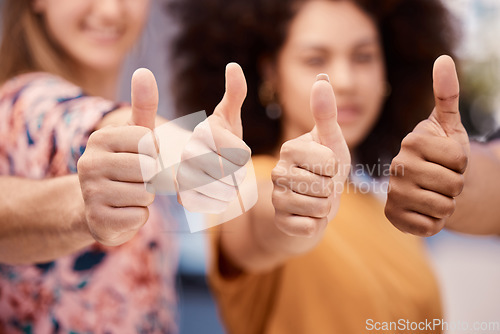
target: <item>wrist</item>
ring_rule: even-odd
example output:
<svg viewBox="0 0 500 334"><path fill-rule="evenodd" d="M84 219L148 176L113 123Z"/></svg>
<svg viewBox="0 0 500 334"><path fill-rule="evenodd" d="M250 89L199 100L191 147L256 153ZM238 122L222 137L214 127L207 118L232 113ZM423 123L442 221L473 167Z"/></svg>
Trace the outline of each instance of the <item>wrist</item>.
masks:
<svg viewBox="0 0 500 334"><path fill-rule="evenodd" d="M72 175L73 181L71 184L72 189L73 189L71 197L75 200L70 203L73 205L73 209L71 210L72 216L69 221L71 226L70 228L81 241L86 244L92 244L95 240L90 230L86 216L85 204L79 180L78 175Z"/></svg>

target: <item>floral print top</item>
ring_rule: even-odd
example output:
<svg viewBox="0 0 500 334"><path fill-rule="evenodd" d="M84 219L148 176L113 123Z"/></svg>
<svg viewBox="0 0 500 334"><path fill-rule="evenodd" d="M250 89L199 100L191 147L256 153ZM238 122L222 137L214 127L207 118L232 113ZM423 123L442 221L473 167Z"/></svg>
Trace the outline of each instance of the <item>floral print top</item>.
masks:
<svg viewBox="0 0 500 334"><path fill-rule="evenodd" d="M0 264L0 333L176 333L174 278L177 254L165 224L171 220L153 204L148 222L132 240L119 247L104 247L97 243L72 255L63 257L49 263L16 266ZM89 135L103 116L118 105L101 98L85 96L81 89L55 76L45 73L29 73L14 78L0 87L0 175L12 175L36 179L75 173L77 161L83 152Z"/></svg>

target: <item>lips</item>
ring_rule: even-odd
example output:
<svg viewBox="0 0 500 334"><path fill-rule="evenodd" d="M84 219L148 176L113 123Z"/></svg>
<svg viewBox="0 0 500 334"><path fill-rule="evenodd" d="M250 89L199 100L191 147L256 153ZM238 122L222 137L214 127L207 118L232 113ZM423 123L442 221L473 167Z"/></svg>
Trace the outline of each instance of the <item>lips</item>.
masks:
<svg viewBox="0 0 500 334"><path fill-rule="evenodd" d="M337 107L338 115L338 122L341 123L350 123L354 122L358 120L361 114L361 110L359 107L352 105L347 105L345 106L339 106Z"/></svg>
<svg viewBox="0 0 500 334"><path fill-rule="evenodd" d="M100 27L96 26L84 25L83 30L94 40L101 43L107 43L114 42L120 39L122 35L122 30L114 27Z"/></svg>

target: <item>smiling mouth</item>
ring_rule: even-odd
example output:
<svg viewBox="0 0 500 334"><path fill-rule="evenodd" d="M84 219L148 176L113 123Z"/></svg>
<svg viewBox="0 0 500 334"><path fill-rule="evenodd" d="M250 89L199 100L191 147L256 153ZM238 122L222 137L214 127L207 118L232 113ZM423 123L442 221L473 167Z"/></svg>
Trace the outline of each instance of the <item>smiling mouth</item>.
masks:
<svg viewBox="0 0 500 334"><path fill-rule="evenodd" d="M119 28L103 27L95 27L84 25L83 29L92 39L102 43L116 42L122 36L122 32Z"/></svg>

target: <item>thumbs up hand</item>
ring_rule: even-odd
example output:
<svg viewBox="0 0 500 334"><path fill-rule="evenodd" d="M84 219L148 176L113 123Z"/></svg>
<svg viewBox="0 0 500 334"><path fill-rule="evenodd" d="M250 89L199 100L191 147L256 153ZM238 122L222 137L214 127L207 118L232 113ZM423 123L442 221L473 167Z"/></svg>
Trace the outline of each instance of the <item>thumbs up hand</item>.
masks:
<svg viewBox="0 0 500 334"><path fill-rule="evenodd" d="M448 56L441 56L435 61L433 74L435 102L435 107L428 119L419 123L412 132L403 139L400 152L392 161L388 196L385 211L387 217L399 230L421 236L430 236L439 232L445 225L448 217L452 215L455 209L455 197L461 194L464 184L464 176L470 151L468 135L461 122L459 110L459 84L453 60Z"/></svg>
<svg viewBox="0 0 500 334"><path fill-rule="evenodd" d="M89 138L85 152L79 160L77 166L85 207L85 216L89 230L96 241L108 246L115 246L130 240L146 222L149 216L148 206L154 201L155 196L147 191L144 185L148 174L152 177L158 172L157 159L157 152L155 138L153 133L158 103L158 91L154 75L147 69L137 69L132 78L132 103L131 110L117 110L116 114L132 113L126 125L120 126L108 126L93 132ZM150 141L142 145L139 153L138 142L147 134Z"/></svg>
<svg viewBox="0 0 500 334"><path fill-rule="evenodd" d="M213 114L195 128L191 137L184 148L176 178L178 190L178 200L188 211L217 214L225 211L231 202L238 197L238 187L243 181L246 175L245 165L250 158L251 150L242 140L241 108L247 92L246 81L241 67L235 63L229 63L226 68L226 91L221 101L215 109Z"/></svg>
<svg viewBox="0 0 500 334"><path fill-rule="evenodd" d="M341 194L350 169L350 154L340 128L337 122L337 109L334 93L326 75L319 75L311 90L311 109L316 125L312 131L292 140L285 142L281 148L280 159L272 174L274 186L272 198L275 209L275 221L277 228L287 235L295 237L308 237L300 248L304 251L315 245L321 236L328 223L335 215L338 209Z"/></svg>

